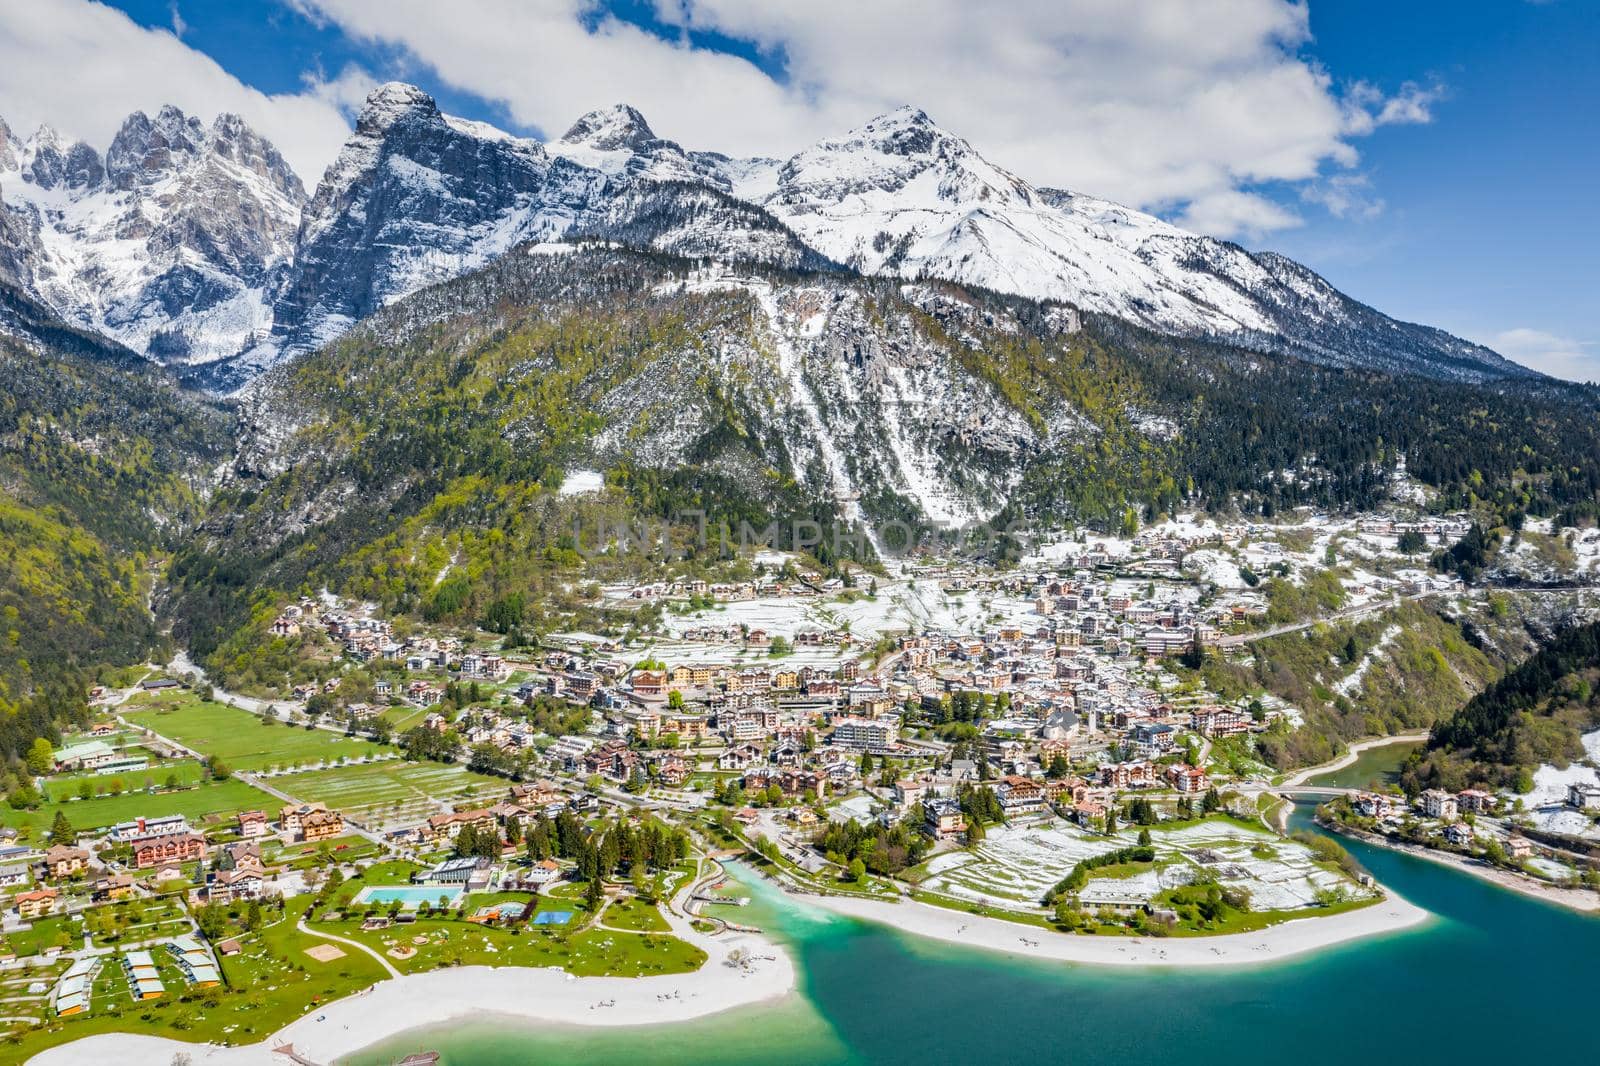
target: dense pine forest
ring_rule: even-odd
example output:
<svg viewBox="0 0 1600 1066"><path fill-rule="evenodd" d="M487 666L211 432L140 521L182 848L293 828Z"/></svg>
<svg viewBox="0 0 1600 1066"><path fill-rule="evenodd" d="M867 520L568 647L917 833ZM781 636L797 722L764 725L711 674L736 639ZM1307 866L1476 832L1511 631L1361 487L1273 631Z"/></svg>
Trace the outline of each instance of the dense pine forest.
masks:
<svg viewBox="0 0 1600 1066"><path fill-rule="evenodd" d="M1405 769L1404 781L1412 789L1432 787L1460 788L1477 783L1528 791L1532 770L1543 763L1562 767L1587 757L1579 737L1600 725L1600 622L1565 629L1529 659L1515 667L1435 728L1425 751Z"/></svg>
<svg viewBox="0 0 1600 1066"><path fill-rule="evenodd" d="M181 392L164 374L62 327L29 345L0 337L0 754L16 757L39 735L54 737L58 724L82 718L87 687L102 668L139 661L166 642L159 623L148 608L164 552L170 551L201 512L206 472L225 458L231 417L217 407Z"/></svg>

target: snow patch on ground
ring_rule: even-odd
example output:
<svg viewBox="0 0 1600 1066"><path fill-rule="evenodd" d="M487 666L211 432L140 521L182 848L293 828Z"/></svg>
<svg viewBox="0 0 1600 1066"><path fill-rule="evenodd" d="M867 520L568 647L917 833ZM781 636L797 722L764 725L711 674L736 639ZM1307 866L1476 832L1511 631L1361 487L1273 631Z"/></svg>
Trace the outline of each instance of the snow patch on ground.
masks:
<svg viewBox="0 0 1600 1066"><path fill-rule="evenodd" d="M579 469L569 472L565 477L559 490L560 496L569 496L602 491L604 487L604 479L602 474L596 471Z"/></svg>
<svg viewBox="0 0 1600 1066"><path fill-rule="evenodd" d="M1366 673L1372 664L1401 632L1400 627L1392 625L1384 630L1377 642L1361 660L1350 674L1335 683L1334 688L1338 693L1348 696L1359 689Z"/></svg>
<svg viewBox="0 0 1600 1066"><path fill-rule="evenodd" d="M1600 786L1600 776L1593 767L1574 763L1562 770L1547 764L1539 767L1533 774L1534 787L1530 792L1522 794L1521 798L1527 807L1532 808L1564 803L1568 792L1568 785L1586 783Z"/></svg>

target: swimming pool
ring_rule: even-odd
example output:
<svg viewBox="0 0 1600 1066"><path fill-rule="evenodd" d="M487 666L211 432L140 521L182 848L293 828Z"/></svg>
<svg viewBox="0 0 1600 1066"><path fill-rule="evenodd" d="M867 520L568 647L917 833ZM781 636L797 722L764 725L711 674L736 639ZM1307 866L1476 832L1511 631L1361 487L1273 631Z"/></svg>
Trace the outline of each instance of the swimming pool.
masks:
<svg viewBox="0 0 1600 1066"><path fill-rule="evenodd" d="M358 905L371 903L382 904L399 903L406 909L417 909L425 903L435 905L443 898L447 907L453 907L459 903L464 894L463 888L452 886L371 886L363 888L351 902Z"/></svg>

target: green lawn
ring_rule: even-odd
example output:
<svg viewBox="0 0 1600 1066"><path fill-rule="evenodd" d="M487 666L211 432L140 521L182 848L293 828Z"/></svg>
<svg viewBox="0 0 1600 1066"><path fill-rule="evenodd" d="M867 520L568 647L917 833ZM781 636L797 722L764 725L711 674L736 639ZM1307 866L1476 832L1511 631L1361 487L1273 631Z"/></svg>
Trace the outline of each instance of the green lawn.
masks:
<svg viewBox="0 0 1600 1066"><path fill-rule="evenodd" d="M700 949L665 932L665 922L651 905L628 899L620 913L624 922L632 922L642 931L628 932L618 928L585 928L590 916L581 902L548 896L532 897L535 911L571 911L574 917L568 926L538 926L516 923L505 927L484 925L449 916L424 918L378 930L361 930L365 915L360 908L341 921L313 921L312 927L361 942L386 955L402 973L421 972L449 965L560 966L577 975L639 976L647 974L691 972L704 963L705 955ZM376 865L341 886L326 909L341 910L364 885L405 884L416 867L402 861ZM514 893L474 893L463 908L467 915L495 902L512 899L528 901L529 895ZM416 948L415 956L399 959L387 953L396 948ZM644 929L653 921L659 923L660 933Z"/></svg>
<svg viewBox="0 0 1600 1066"><path fill-rule="evenodd" d="M304 801L322 802L362 821L385 825L418 821L439 811L439 802L489 802L505 794L510 784L501 778L474 773L457 764L414 763L394 760L335 769L306 771L274 778L274 786Z"/></svg>
<svg viewBox="0 0 1600 1066"><path fill-rule="evenodd" d="M1346 900L1324 906L1291 909L1237 912L1230 910L1217 920L1207 923L1195 920L1181 922L1171 929L1170 935L1177 937L1198 937L1253 932L1284 922L1301 919L1326 917L1364 908L1381 901L1381 896L1374 895Z"/></svg>
<svg viewBox="0 0 1600 1066"><path fill-rule="evenodd" d="M370 931L360 929L360 919L352 918L341 922L316 922L311 927L361 942L384 954L395 948L414 948L417 954L407 959L389 958L404 973L422 972L450 965L522 966L526 967L559 966L578 976L633 976L692 972L705 963L706 955L698 948L671 935L632 933L597 928L573 932L559 926L532 926L492 927L449 918L430 918ZM581 921L581 912L574 917L574 923Z"/></svg>
<svg viewBox="0 0 1600 1066"><path fill-rule="evenodd" d="M618 976L631 977L693 972L706 962L707 955L697 947L671 935L615 932L604 929L590 929L571 938L573 956L565 968L577 976Z"/></svg>
<svg viewBox="0 0 1600 1066"><path fill-rule="evenodd" d="M601 924L609 928L641 932L669 932L670 928L657 905L634 897L622 897L613 900L601 914Z"/></svg>
<svg viewBox="0 0 1600 1066"><path fill-rule="evenodd" d="M103 795L109 791L113 780L120 781L124 791L130 788L165 787L169 778L175 778L178 785L187 786L201 782L206 776L204 768L196 759L161 760L151 755L151 765L146 768L112 775L101 775L90 772L52 776L46 780L44 791L50 798L63 800L80 796L83 786L87 786L92 795Z"/></svg>
<svg viewBox="0 0 1600 1066"><path fill-rule="evenodd" d="M328 942L297 932L294 921L310 900L303 897L289 901L285 919L251 934L237 930L244 952L221 960L225 987L191 991L157 951L168 994L161 999L136 1003L130 1000L116 958L108 959L96 981L90 1012L7 1037L0 1044L0 1060L21 1062L47 1048L102 1032L136 1032L191 1042L254 1043L319 1006L354 993L388 976L372 958L346 947L344 956L322 964L304 953L306 949Z"/></svg>
<svg viewBox="0 0 1600 1066"><path fill-rule="evenodd" d="M296 870L323 864L325 856L344 863L374 856L380 853L381 848L370 840L359 836L348 835L325 841L295 844L272 851L264 856L270 864L283 865Z"/></svg>
<svg viewBox="0 0 1600 1066"><path fill-rule="evenodd" d="M33 921L29 929L9 932L0 937L0 942L7 944L19 957L39 954L48 947L74 948L82 946L82 925L65 916L59 915Z"/></svg>
<svg viewBox="0 0 1600 1066"><path fill-rule="evenodd" d="M331 762L342 757L353 759L390 752L394 749L320 729L309 729L268 720L220 703L207 703L185 692L178 696L169 696L123 712L128 721L176 741L204 755L218 757L234 769L254 770Z"/></svg>
<svg viewBox="0 0 1600 1066"><path fill-rule="evenodd" d="M412 727L421 723L431 711L431 708L417 707L407 704L392 706L381 712L381 717L389 722L396 736Z"/></svg>
<svg viewBox="0 0 1600 1066"><path fill-rule="evenodd" d="M92 934L95 945L101 947L135 943L183 934L192 930L185 909L176 897L162 897L155 899L134 899L90 909L84 915L84 927Z"/></svg>
<svg viewBox="0 0 1600 1066"><path fill-rule="evenodd" d="M35 839L50 827L58 810L64 811L74 828L80 831L106 827L141 816L150 817L180 813L195 822L211 815L229 817L245 809L276 810L280 805L276 800L234 778L219 782L208 782L195 788L150 794L140 791L85 800L70 798L45 804L36 810L0 809L0 824L34 832Z"/></svg>

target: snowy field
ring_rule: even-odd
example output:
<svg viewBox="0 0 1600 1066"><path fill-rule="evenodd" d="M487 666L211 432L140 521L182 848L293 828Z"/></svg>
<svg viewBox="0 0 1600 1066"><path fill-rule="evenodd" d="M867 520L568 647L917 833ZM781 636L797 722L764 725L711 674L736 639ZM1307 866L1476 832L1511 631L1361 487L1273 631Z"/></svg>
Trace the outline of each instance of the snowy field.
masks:
<svg viewBox="0 0 1600 1066"><path fill-rule="evenodd" d="M1530 808L1564 802L1567 794L1567 786L1572 783L1585 783L1600 784L1600 776L1593 767L1575 763L1562 770L1547 764L1539 767L1534 774L1534 788L1521 796L1526 806ZM1589 762L1600 764L1600 729L1582 736L1581 740Z"/></svg>
<svg viewBox="0 0 1600 1066"><path fill-rule="evenodd" d="M1203 871L1210 871L1221 884L1249 889L1252 910L1286 910L1311 906L1319 890L1350 885L1348 879L1317 866L1303 846L1228 822L1215 820L1171 831L1152 829L1158 867L1127 879L1091 880L1085 891L1153 897L1160 891L1188 883ZM971 852L951 852L931 860L925 888L957 897L1000 907L1032 907L1081 860L1135 844L1137 831L1122 832L1110 838L1058 821L1044 827L997 827ZM1275 854L1259 858L1253 850L1264 845Z"/></svg>
<svg viewBox="0 0 1600 1066"><path fill-rule="evenodd" d="M1044 619L1034 610L1033 601L986 592L945 592L937 580L921 579L881 582L876 597L868 597L863 589L851 603L844 597L778 597L729 602L708 610L685 614L667 614L662 624L673 637L702 626L746 626L791 638L797 633L847 629L853 636L870 641L881 635L907 632L980 633L1005 623L1037 627Z"/></svg>
<svg viewBox="0 0 1600 1066"><path fill-rule="evenodd" d="M1538 828L1552 832L1600 840L1600 827L1585 814L1565 805L1568 785L1576 783L1600 784L1600 774L1593 766L1574 763L1562 770L1548 764L1538 767L1533 776L1534 788L1519 797ZM1589 764L1600 764L1600 729L1581 736Z"/></svg>

